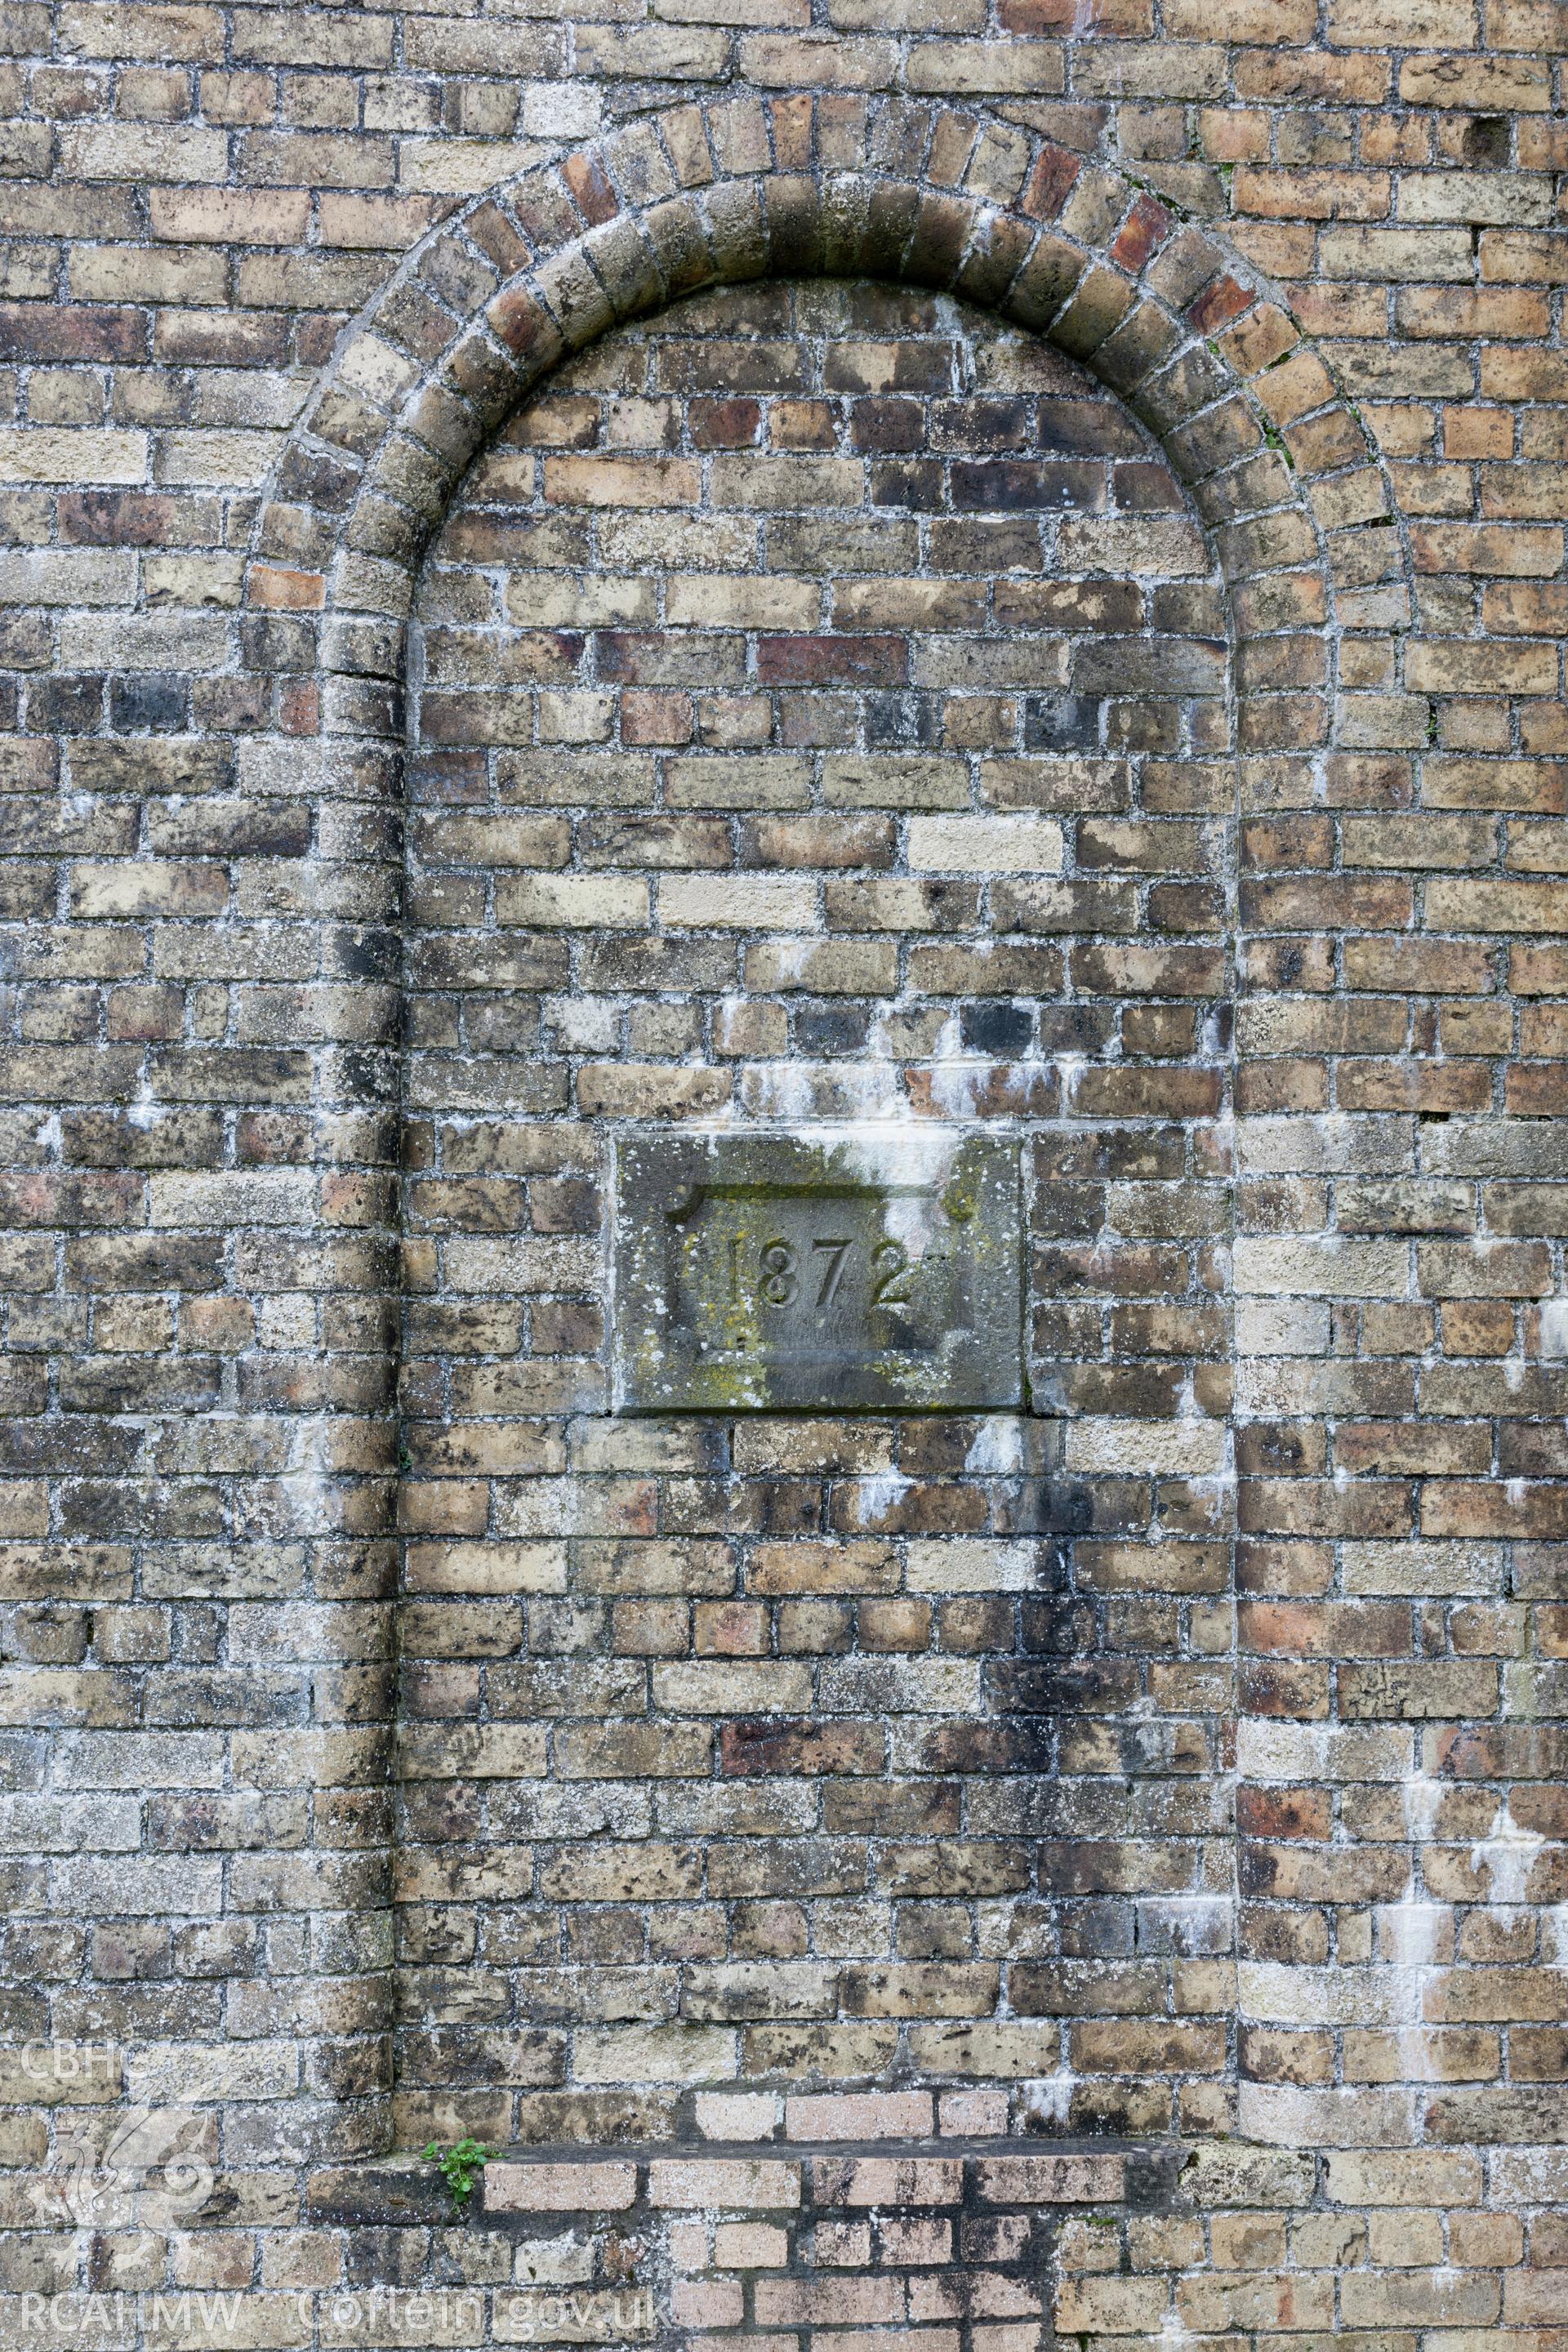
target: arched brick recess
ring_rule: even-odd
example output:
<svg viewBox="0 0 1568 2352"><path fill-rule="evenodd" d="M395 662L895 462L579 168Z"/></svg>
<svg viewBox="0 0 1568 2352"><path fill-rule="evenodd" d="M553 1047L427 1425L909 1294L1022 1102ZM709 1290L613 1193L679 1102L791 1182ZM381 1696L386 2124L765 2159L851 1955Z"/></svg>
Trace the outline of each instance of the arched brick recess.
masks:
<svg viewBox="0 0 1568 2352"><path fill-rule="evenodd" d="M1244 810L1270 805L1275 762L1357 743L1354 691L1336 694L1333 649L1344 603L1396 593L1401 558L1385 486L1358 422L1280 309L1230 266L1215 242L1119 178L1014 126L953 110L832 99L762 101L681 107L490 194L428 238L352 335L292 440L256 530L241 623L252 667L320 684L291 698L289 732L252 740L241 756L260 789L309 781L321 809L315 894L339 1043L321 1055L321 1101L333 1110L343 1163L322 1195L362 1231L366 1287L393 1243L389 1150L396 1010L392 940L405 628L417 565L464 470L533 383L609 329L705 287L765 277L882 277L952 293L1048 339L1112 389L1158 437L1215 538L1229 588L1237 637L1237 735ZM384 2131L377 2093L388 1856L374 1825L388 1717L390 1422L363 1407L385 1355L378 1327L357 1297L331 1323L316 1388L322 1489L347 1561L316 1611L279 1628L316 1689L318 1797L343 1813L345 1853L315 1860L316 1984L299 2027L335 2038L319 2118L301 2122L301 2146L349 2152Z"/></svg>
<svg viewBox="0 0 1568 2352"><path fill-rule="evenodd" d="M1227 1116L1228 638L1223 585L1172 469L1119 399L1041 340L923 289L816 278L716 289L612 331L537 387L460 486L421 575L411 641L405 977L404 1774L399 1797L399 2146L465 2126L491 2140L668 2131L690 2074L808 2092L827 2082L1051 2081L1066 2124L1168 2130L1173 2102L1099 2015L1100 1993L1164 2010L1171 1946L1230 1941L1225 1800L1195 1793L1227 1730L1209 1652L1182 1649L1179 1593L1204 1636L1226 1604L1226 1312L1214 1289L1230 1204L1215 1129ZM978 1129L1027 1168L1032 1411L836 1413L829 1384L806 1413L616 1415L603 1365L610 1139L720 1121L732 1136L847 1122L898 1168ZM1150 1833L1121 1886L1087 1850L1142 1807ZM1175 2029L1194 2072L1221 2063L1226 2023L1209 2014ZM1163 1670L1173 1723L1141 1750L1127 1730Z"/></svg>

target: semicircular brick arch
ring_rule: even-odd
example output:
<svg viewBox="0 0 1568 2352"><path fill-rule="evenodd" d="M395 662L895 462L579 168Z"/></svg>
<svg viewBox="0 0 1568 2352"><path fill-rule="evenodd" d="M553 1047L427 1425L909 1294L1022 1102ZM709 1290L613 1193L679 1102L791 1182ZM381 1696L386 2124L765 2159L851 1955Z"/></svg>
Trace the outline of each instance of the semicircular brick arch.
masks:
<svg viewBox="0 0 1568 2352"><path fill-rule="evenodd" d="M618 326L708 288L773 277L883 278L952 295L1047 340L1119 395L1160 441L1214 540L1227 584L1237 644L1236 751L1259 776L1244 805L1268 805L1275 758L1358 743L1357 697L1335 694L1334 638L1375 597L1396 593L1404 560L1384 478L1358 420L1281 307L1207 235L1113 172L1010 123L940 106L742 98L677 107L486 194L427 236L345 339L334 366L290 436L256 525L244 587L240 647L249 671L316 681L285 698L280 727L239 747L240 782L316 799L317 842L298 904L321 924L322 1141L314 1148L324 1218L355 1228L353 1270L321 1286L371 1293L396 1240L389 1159L397 1045L395 907L405 632L420 563L468 467L556 362ZM300 2022L321 2048L305 2078L320 2114L300 2120L300 2145L323 2153L360 2151L384 2137L382 2060L391 1846L378 1811L390 1711L387 1536L395 1482L391 1424L371 1372L376 1327L359 1295L323 1327L318 1379L291 1401L325 1432L310 1444L329 1526L349 1538L353 1563L278 1636L313 1694L318 1798L342 1824L342 1853L315 1855L300 1905L314 1915L321 1981Z"/></svg>
<svg viewBox="0 0 1568 2352"><path fill-rule="evenodd" d="M1398 568L1391 499L1364 430L1282 308L1209 236L1121 176L1062 147L984 116L890 101L847 135L819 100L815 138L797 101L732 100L672 110L494 190L428 236L349 336L330 376L295 429L256 528L243 600L247 612L320 616L319 674L346 682L323 697L323 732L381 734L386 724L370 683L400 677L403 625L420 558L466 467L530 388L559 361L619 324L706 288L767 277L881 278L952 294L1039 335L1088 367L1153 431L1221 545L1239 640L1331 631L1332 537L1385 524L1389 568ZM1326 745L1333 731L1328 667L1305 693L1265 658L1243 676L1237 747L1243 752Z"/></svg>

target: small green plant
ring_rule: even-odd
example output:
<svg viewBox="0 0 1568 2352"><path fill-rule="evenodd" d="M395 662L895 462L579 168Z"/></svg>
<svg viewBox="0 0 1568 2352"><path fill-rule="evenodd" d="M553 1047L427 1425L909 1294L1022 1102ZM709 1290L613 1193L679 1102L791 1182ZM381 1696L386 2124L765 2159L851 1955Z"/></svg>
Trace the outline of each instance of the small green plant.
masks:
<svg viewBox="0 0 1568 2352"><path fill-rule="evenodd" d="M493 2151L471 2137L466 2137L448 2149L444 2149L432 2139L423 2152L425 2160L436 2165L440 2171L458 2208L465 2209L471 2196L475 2182Z"/></svg>

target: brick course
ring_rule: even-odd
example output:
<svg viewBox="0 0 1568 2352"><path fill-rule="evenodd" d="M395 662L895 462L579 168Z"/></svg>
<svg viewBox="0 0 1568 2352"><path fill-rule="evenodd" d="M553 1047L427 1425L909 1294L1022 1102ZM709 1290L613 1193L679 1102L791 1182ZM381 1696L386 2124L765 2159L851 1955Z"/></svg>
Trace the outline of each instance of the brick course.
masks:
<svg viewBox="0 0 1568 2352"><path fill-rule="evenodd" d="M1544 2352L1563 2327L1562 1715L1563 871L1561 7L1468 0L798 6L499 15L17 0L0 14L0 732L5 1357L0 1374L0 1884L5 1887L0 2299L12 2334L156 2341L143 2294L232 2290L218 2342L548 2342L915 2329L974 2352L1065 2338ZM1029 1178L1029 1414L618 1420L604 1409L605 1146L627 1124L974 1124L1017 1139ZM415 2148L468 2131L511 2151L461 2225ZM334 2317L334 2295L461 2287L467 2305Z"/></svg>

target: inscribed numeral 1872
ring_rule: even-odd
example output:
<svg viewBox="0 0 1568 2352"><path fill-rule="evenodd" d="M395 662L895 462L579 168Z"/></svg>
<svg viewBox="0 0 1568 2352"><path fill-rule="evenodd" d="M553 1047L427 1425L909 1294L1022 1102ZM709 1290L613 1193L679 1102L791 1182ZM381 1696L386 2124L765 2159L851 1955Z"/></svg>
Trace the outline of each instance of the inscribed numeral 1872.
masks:
<svg viewBox="0 0 1568 2352"><path fill-rule="evenodd" d="M776 1136L636 1136L617 1149L614 1322L616 1400L621 1409L973 1409L1017 1403L1021 1391L1019 1213L1016 1154L1008 1145L952 1129L862 1129Z"/></svg>

